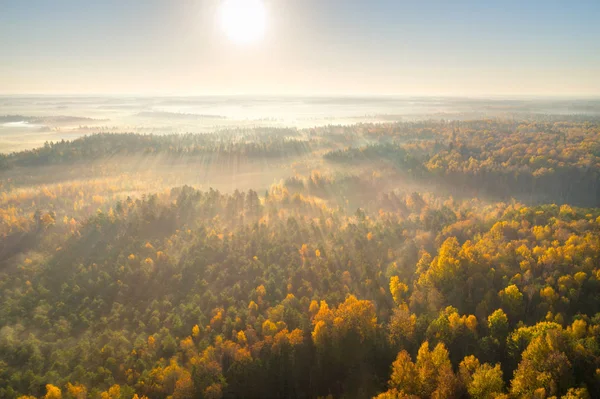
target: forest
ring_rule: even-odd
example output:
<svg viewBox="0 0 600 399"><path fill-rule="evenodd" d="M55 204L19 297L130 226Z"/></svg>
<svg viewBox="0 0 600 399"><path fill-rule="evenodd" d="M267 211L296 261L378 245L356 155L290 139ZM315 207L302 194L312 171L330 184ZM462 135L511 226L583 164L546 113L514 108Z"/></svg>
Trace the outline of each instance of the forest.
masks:
<svg viewBox="0 0 600 399"><path fill-rule="evenodd" d="M575 119L522 120L497 118L460 121L439 120L327 126L302 129L258 128L229 129L207 134L158 135L131 133L103 133L45 144L35 149L0 155L0 399L379 398L469 398L482 399L541 398L588 399L600 397L600 122Z"/></svg>

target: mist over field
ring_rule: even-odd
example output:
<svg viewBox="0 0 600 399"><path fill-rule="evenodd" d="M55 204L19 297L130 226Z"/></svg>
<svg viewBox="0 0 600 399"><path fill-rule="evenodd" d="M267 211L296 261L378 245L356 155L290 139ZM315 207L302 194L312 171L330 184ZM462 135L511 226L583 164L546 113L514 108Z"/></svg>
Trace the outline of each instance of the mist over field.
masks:
<svg viewBox="0 0 600 399"><path fill-rule="evenodd" d="M428 119L458 120L502 117L517 119L529 118L542 119L551 115L562 115L572 118L600 118L600 101L596 99L532 98L521 99L505 98L488 99L484 98L380 97L360 97L356 96L334 97L221 96L203 97L49 96L0 96L0 152L7 153L41 146L47 141L71 140L86 135L102 132L118 133L127 132L150 134L195 133L213 133L220 130L241 128L272 127L308 128L317 126L423 120Z"/></svg>

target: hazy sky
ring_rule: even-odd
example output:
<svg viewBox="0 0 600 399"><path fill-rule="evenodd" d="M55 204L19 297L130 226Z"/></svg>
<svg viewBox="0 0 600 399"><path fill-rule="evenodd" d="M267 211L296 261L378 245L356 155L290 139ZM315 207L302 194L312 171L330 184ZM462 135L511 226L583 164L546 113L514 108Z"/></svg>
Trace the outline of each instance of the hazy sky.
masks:
<svg viewBox="0 0 600 399"><path fill-rule="evenodd" d="M462 1L380 0L264 0L268 13L267 31L262 41L249 45L234 44L220 29L217 16L219 0L0 0L0 93L46 93L59 94L126 93L179 95L226 94L409 94L487 95L491 94L600 95L600 0L583 1L485 0Z"/></svg>

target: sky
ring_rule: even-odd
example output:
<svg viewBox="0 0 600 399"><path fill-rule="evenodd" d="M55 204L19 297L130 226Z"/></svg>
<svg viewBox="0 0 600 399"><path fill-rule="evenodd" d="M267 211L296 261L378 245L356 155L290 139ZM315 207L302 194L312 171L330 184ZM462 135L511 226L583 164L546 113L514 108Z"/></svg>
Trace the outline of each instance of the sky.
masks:
<svg viewBox="0 0 600 399"><path fill-rule="evenodd" d="M265 36L254 44L233 43L221 29L218 14L220 0L0 0L0 94L113 94L170 95L260 94L279 95L436 95L477 96L497 95L600 96L600 1L474 0L405 1L399 0L263 0L267 11Z"/></svg>

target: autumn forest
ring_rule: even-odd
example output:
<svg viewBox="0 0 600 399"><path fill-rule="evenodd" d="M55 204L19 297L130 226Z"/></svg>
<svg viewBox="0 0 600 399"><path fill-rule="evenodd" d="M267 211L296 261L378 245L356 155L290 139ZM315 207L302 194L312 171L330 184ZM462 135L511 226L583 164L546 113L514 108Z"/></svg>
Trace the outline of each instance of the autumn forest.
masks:
<svg viewBox="0 0 600 399"><path fill-rule="evenodd" d="M567 116L527 119L499 118L456 121L435 120L334 125L311 128L237 128L202 134L93 134L0 156L0 397L5 399L396 398L544 398L587 399L600 397L600 122Z"/></svg>

